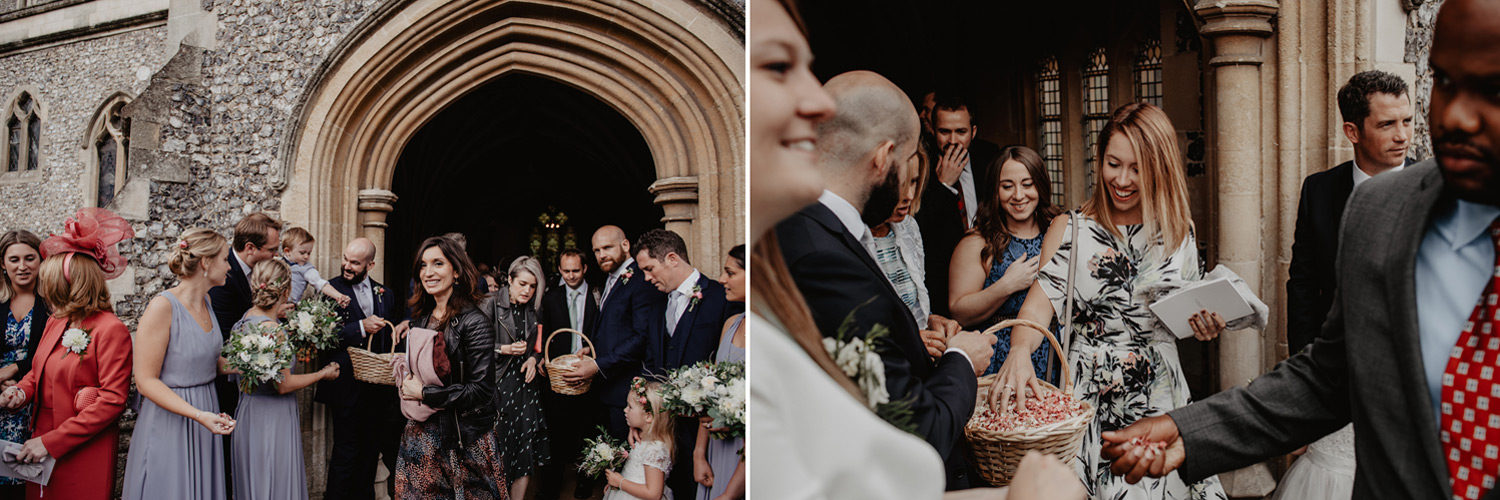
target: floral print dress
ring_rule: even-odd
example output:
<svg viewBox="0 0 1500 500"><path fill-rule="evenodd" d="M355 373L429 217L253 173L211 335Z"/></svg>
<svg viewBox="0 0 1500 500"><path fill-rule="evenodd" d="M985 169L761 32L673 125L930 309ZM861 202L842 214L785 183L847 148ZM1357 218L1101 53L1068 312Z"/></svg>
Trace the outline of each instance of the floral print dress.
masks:
<svg viewBox="0 0 1500 500"><path fill-rule="evenodd" d="M26 359L30 356L28 349L28 342L31 332L32 312L28 311L24 317L16 318L7 310L3 350L0 350L0 366L13 364ZM31 404L14 410L0 408L0 439L22 444L30 438L31 430L30 426ZM26 484L20 478L0 477L0 485L15 485Z"/></svg>
<svg viewBox="0 0 1500 500"><path fill-rule="evenodd" d="M1116 226L1124 238L1117 237L1093 219L1080 214L1074 219L1079 223L1077 256L1080 261L1075 278L1071 344L1068 351L1075 396L1092 404L1097 411L1085 434L1078 454L1072 463L1092 499L1227 499L1216 476L1190 485L1183 482L1176 471L1163 478L1145 478L1133 486L1109 471L1110 462L1100 457L1101 432L1117 430L1146 417L1160 415L1189 403L1190 392L1182 371L1175 339L1146 307L1151 301L1150 291L1162 289L1163 284L1195 282L1202 277L1194 236L1190 233L1175 251L1167 255L1159 237L1148 236L1143 225ZM1070 226L1058 251L1043 267L1039 279L1059 318L1064 314L1069 264L1074 243Z"/></svg>

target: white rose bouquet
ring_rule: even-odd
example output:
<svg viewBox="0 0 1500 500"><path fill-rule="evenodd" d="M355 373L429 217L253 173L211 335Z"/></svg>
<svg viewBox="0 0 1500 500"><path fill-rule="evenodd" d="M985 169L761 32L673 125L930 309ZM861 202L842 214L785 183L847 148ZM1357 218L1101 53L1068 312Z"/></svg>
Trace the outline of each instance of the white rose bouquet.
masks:
<svg viewBox="0 0 1500 500"><path fill-rule="evenodd" d="M330 299L320 296L310 296L299 301L287 317L286 328L290 342L296 351L298 358L305 363L312 361L319 351L338 347L337 333L340 327L340 319L334 302Z"/></svg>
<svg viewBox="0 0 1500 500"><path fill-rule="evenodd" d="M727 436L744 436L744 413L747 387L745 383L745 368L743 363L733 362L711 362L705 361L673 370L668 374L662 388L662 397L665 410L678 415L691 417L708 416L714 420L709 427L731 429L726 433L715 433L714 437L722 439Z"/></svg>
<svg viewBox="0 0 1500 500"><path fill-rule="evenodd" d="M602 426L597 428L601 434L591 439L585 440L584 453L579 464L579 472L590 477L601 477L605 471L616 471L623 466L629 456L629 452L624 443L610 437L607 431Z"/></svg>
<svg viewBox="0 0 1500 500"><path fill-rule="evenodd" d="M282 381L282 371L290 367L295 353L280 327L267 326L260 323L247 323L234 331L222 350L222 354L227 360L229 366L239 371L239 384L242 391L249 393L262 383Z"/></svg>

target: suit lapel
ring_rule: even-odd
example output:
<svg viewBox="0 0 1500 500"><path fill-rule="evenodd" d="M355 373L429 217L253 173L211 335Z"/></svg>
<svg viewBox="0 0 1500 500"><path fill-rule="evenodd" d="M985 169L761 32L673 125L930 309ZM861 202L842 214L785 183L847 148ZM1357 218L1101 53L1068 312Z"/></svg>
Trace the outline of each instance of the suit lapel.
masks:
<svg viewBox="0 0 1500 500"><path fill-rule="evenodd" d="M677 323L673 334L670 340L671 344L676 346L674 359L670 360L673 366L680 366L685 349L695 317L703 304L701 299L697 305L693 305L693 298L689 296L687 304ZM706 276L700 275L699 279L694 285L701 290Z"/></svg>
<svg viewBox="0 0 1500 500"><path fill-rule="evenodd" d="M827 230L835 234L847 248L851 252L874 273L878 276L885 277L885 273L870 255L868 250L847 230L843 224L834 213L820 202L807 208L804 213ZM881 279L885 289L900 302L899 295L887 279Z"/></svg>
<svg viewBox="0 0 1500 500"><path fill-rule="evenodd" d="M1387 288L1387 301L1393 306L1391 327L1399 338L1402 379L1408 382L1404 391L1408 400L1407 407L1413 409L1408 413L1416 420L1410 428L1415 429L1424 454L1423 458L1438 484L1446 490L1448 486L1448 467L1443 457L1436 430L1438 426L1432 412L1421 353L1420 335L1415 294L1415 266L1417 254L1431 214L1443 191L1440 171L1434 168L1424 175L1414 195L1408 198L1399 211L1398 221L1392 235L1393 247L1382 267L1393 271L1389 277L1393 286Z"/></svg>

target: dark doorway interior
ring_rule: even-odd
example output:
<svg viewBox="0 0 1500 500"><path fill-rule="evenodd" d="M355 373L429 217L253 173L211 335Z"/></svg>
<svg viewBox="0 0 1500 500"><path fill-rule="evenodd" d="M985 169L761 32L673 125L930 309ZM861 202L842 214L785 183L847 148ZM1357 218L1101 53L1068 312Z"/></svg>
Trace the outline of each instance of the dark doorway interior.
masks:
<svg viewBox="0 0 1500 500"><path fill-rule="evenodd" d="M549 252L545 242L535 255L553 255L567 245L565 236L570 228L577 247L584 251L594 270L588 241L594 229L605 224L619 224L631 238L648 229L659 226L663 213L646 189L657 179L649 148L638 130L612 107L584 92L554 80L528 75L510 75L496 80L453 103L415 134L402 153L391 185L399 198L389 216L384 264L388 283L400 293L407 292L415 249L425 237L459 231L467 236L469 256L476 262L502 268L519 255L532 255L533 231L547 239L540 217L547 212L566 214L567 221L557 230L559 247ZM555 262L547 262L548 273L555 273Z"/></svg>

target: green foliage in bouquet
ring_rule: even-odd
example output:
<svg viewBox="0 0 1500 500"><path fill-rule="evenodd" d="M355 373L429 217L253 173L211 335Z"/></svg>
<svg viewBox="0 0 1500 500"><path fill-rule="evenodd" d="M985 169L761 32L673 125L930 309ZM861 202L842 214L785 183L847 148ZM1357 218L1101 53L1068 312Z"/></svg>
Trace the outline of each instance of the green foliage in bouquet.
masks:
<svg viewBox="0 0 1500 500"><path fill-rule="evenodd" d="M235 329L223 348L222 354L227 360L230 367L239 371L239 388L246 393L250 393L260 384L274 381L279 383L282 379L282 371L290 367L295 353L290 344L284 340L285 336L280 327L268 326L258 322L252 322Z"/></svg>
<svg viewBox="0 0 1500 500"><path fill-rule="evenodd" d="M579 472L590 477L601 477L605 471L618 471L628 459L629 451L624 443L611 437L603 426L595 427L601 434L584 442L583 456L579 464Z"/></svg>
<svg viewBox="0 0 1500 500"><path fill-rule="evenodd" d="M287 316L286 328L290 342L296 351L298 358L304 362L311 362L320 351L337 348L339 340L337 335L341 321L335 304L331 299L318 295L304 297Z"/></svg>

